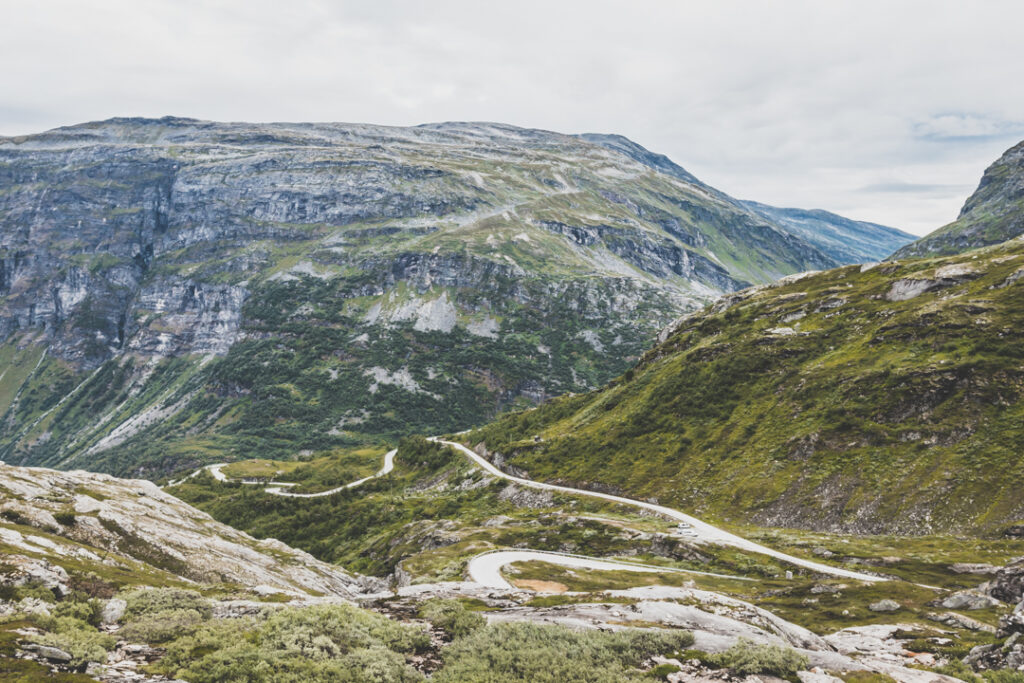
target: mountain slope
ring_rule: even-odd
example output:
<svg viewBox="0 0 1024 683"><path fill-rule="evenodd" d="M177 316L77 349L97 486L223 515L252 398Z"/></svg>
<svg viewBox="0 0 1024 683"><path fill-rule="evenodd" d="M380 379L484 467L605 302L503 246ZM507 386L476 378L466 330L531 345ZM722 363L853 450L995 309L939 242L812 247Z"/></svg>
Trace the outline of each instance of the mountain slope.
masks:
<svg viewBox="0 0 1024 683"><path fill-rule="evenodd" d="M828 530L919 534L943 530L995 530L1024 518L1022 445L1024 441L1024 350L1018 338L1024 322L1024 242L1017 240L973 254L942 259L890 263L871 268L847 267L737 293L686 319L632 370L599 392L557 399L531 411L510 415L463 438L537 478L625 492L721 519Z"/></svg>
<svg viewBox="0 0 1024 683"><path fill-rule="evenodd" d="M813 245L839 263L862 263L884 259L897 249L914 240L914 236L896 229L872 223L852 220L826 211L775 207L751 201L743 201L744 206L799 238Z"/></svg>
<svg viewBox="0 0 1024 683"><path fill-rule="evenodd" d="M1024 141L1008 150L985 171L978 188L966 201L957 220L902 248L893 254L893 258L909 258L959 253L974 248L999 243L1024 234Z"/></svg>
<svg viewBox="0 0 1024 683"><path fill-rule="evenodd" d="M155 476L211 459L324 455L346 446L417 431L434 432L480 424L501 409L599 385L629 367L663 325L720 294L788 273L836 265L834 259L702 184L676 165L622 138L589 139L495 124L450 123L407 128L333 124L227 124L168 118L110 120L0 141L0 336L7 341L0 355L11 360L0 380L0 455L9 461Z"/></svg>

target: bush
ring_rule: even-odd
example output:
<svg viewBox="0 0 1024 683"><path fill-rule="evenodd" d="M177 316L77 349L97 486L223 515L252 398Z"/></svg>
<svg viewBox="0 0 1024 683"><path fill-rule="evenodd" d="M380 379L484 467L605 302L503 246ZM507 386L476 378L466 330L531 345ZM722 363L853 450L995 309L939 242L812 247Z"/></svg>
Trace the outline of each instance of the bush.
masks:
<svg viewBox="0 0 1024 683"><path fill-rule="evenodd" d="M382 646L394 651L410 653L426 649L429 645L429 636L421 630L400 624L384 616L349 605L322 605L303 608L281 610L269 616L260 630L261 641L268 648L315 658L326 658L361 648Z"/></svg>
<svg viewBox="0 0 1024 683"><path fill-rule="evenodd" d="M478 613L467 610L461 601L450 599L435 599L428 600L422 604L419 610L419 615L430 622L434 626L442 630L451 638L459 638L470 634L486 625L486 619Z"/></svg>
<svg viewBox="0 0 1024 683"><path fill-rule="evenodd" d="M506 623L488 626L455 641L441 652L446 665L431 678L436 683L449 683L486 680L490 683L510 683L524 681L539 683L618 683L649 680L638 668L653 655L672 653L686 648L693 643L693 635L686 631L629 629L617 632L586 631L580 632L559 626L528 623Z"/></svg>
<svg viewBox="0 0 1024 683"><path fill-rule="evenodd" d="M168 643L166 655L157 665L160 672L196 683L218 683L222 681L245 681L249 683L321 683L348 682L411 683L422 680L421 676L407 665L401 652L413 653L429 646L429 636L418 629L400 624L376 613L346 605L326 605L303 608L283 608L260 622L249 620L214 620L196 625L192 633Z"/></svg>
<svg viewBox="0 0 1024 683"><path fill-rule="evenodd" d="M82 668L90 662L106 662L106 653L116 645L116 639L112 636L101 633L84 621L70 616L62 616L36 622L52 632L33 638L34 642L63 650L73 657L69 664L70 668Z"/></svg>
<svg viewBox="0 0 1024 683"><path fill-rule="evenodd" d="M192 633L204 620L202 614L194 609L174 609L161 612L153 612L144 614L127 622L118 634L126 640L134 642L145 642L151 644L161 644Z"/></svg>
<svg viewBox="0 0 1024 683"><path fill-rule="evenodd" d="M56 605L51 612L52 616L56 618L63 617L70 617L85 622L91 626L95 627L100 624L102 609L102 602L93 599L77 600L72 600L66 599Z"/></svg>
<svg viewBox="0 0 1024 683"><path fill-rule="evenodd" d="M176 610L195 610L205 619L210 617L212 613L212 608L209 601L193 590L170 588L159 588L155 589L140 589L132 591L122 596L127 603L123 620L127 621L146 614L151 614Z"/></svg>
<svg viewBox="0 0 1024 683"><path fill-rule="evenodd" d="M74 512L70 510L62 510L55 513L54 517L57 522L63 526L67 527L74 526L76 522L76 518Z"/></svg>
<svg viewBox="0 0 1024 683"><path fill-rule="evenodd" d="M73 592L80 593L90 598L108 599L113 597L117 593L115 585L103 579L93 572L85 572L83 573L71 573L69 583L69 587Z"/></svg>
<svg viewBox="0 0 1024 683"><path fill-rule="evenodd" d="M976 674L969 666L958 660L952 660L948 664L938 667L934 671L972 683L1024 683L1024 672L1005 669L984 671Z"/></svg>
<svg viewBox="0 0 1024 683"><path fill-rule="evenodd" d="M744 676L760 674L766 674L782 677L792 677L800 670L806 669L809 665L808 658L792 649L779 646L758 644L746 639L740 638L734 645L724 652L711 657L711 661L719 666L730 669L733 673Z"/></svg>

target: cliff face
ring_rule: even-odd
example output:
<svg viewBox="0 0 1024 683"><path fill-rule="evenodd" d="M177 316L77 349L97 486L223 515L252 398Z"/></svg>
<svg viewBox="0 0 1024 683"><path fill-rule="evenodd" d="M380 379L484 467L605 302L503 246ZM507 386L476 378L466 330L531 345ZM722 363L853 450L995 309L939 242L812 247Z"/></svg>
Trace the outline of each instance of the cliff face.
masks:
<svg viewBox="0 0 1024 683"><path fill-rule="evenodd" d="M911 258L955 254L979 247L1000 243L1024 234L1024 141L1008 150L984 172L978 188L966 201L957 220L902 248L894 254L892 258Z"/></svg>
<svg viewBox="0 0 1024 683"><path fill-rule="evenodd" d="M0 378L1 454L16 462L140 472L140 463L166 471L210 457L260 453L286 456L401 432L461 428L487 418L504 406L595 386L624 370L662 325L720 294L788 273L834 266L835 259L623 137L565 135L493 124L438 124L405 129L341 124L225 124L172 119L116 119L0 141L0 336L10 372Z"/></svg>

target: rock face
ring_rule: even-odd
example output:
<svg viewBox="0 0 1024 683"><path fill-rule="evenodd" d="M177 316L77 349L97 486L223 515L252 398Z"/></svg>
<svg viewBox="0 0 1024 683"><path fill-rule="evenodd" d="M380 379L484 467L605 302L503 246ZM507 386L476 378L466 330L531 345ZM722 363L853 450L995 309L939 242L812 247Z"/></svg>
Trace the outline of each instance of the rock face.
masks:
<svg viewBox="0 0 1024 683"><path fill-rule="evenodd" d="M1024 602L1024 558L1019 558L1019 560L1005 567L998 569L989 583L989 594L996 599L1013 604Z"/></svg>
<svg viewBox="0 0 1024 683"><path fill-rule="evenodd" d="M220 460L251 451L255 439L279 457L386 434L457 429L485 420L502 407L593 387L623 372L665 324L719 294L790 273L833 266L846 257L830 253L708 186L668 160L616 136L571 136L494 124L440 124L409 128L324 124L226 124L169 118L108 120L0 141L0 339L22 370L5 378L0 456L12 462L140 474L192 466L163 445L201 436ZM304 421L297 434L319 434L315 442L261 432L268 414ZM408 379L385 386L368 369ZM234 426L229 437L222 432L226 413Z"/></svg>
<svg viewBox="0 0 1024 683"><path fill-rule="evenodd" d="M892 258L903 258L953 254L988 245L999 243L1024 234L1024 141L1007 151L985 171L978 188L965 203L957 220L898 250Z"/></svg>
<svg viewBox="0 0 1024 683"><path fill-rule="evenodd" d="M79 471L63 472L47 469L0 466L0 548L3 552L4 581L16 583L30 581L66 593L69 577L62 564L94 566L97 572L135 573L140 581L148 578L158 585L170 579L239 585L300 596L319 594L352 597L385 587L378 580L355 576L272 539L259 541L218 521L164 492L148 481L126 480ZM104 618L115 618L116 604Z"/></svg>

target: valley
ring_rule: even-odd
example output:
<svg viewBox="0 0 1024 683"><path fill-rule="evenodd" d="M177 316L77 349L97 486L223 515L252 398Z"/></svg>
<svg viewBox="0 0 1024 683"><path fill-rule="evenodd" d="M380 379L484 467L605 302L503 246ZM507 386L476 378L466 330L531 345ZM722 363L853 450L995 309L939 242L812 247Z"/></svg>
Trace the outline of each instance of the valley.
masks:
<svg viewBox="0 0 1024 683"><path fill-rule="evenodd" d="M940 249L889 228L831 214L736 201L665 158L616 135L567 135L494 124L447 123L407 128L329 124L223 124L170 118L108 120L0 142L3 223L0 404L0 681L536 681L1018 682L1024 659L1023 347L1024 240L1012 234L977 245L974 225L961 222L936 234L963 234ZM963 216L1013 195L1012 150L989 171Z"/></svg>

